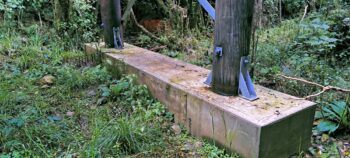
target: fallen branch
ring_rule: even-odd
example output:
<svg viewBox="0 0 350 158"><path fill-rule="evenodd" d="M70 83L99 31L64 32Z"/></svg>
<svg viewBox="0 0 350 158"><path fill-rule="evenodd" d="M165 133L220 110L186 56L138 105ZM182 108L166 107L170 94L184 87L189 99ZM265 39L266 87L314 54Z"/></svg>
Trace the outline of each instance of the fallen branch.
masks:
<svg viewBox="0 0 350 158"><path fill-rule="evenodd" d="M161 49L167 48L168 47L164 45L162 46L158 46L150 49L150 51L157 51Z"/></svg>
<svg viewBox="0 0 350 158"><path fill-rule="evenodd" d="M160 39L158 37L153 34L140 24L138 22L134 13L133 9L131 7L131 12L130 10L131 16L132 18L137 27L138 27L145 33L152 38L156 39L158 42Z"/></svg>
<svg viewBox="0 0 350 158"><path fill-rule="evenodd" d="M129 0L126 8L122 17L122 20L124 24L124 28L125 28L128 21L128 19L130 16L131 10L136 1L137 0Z"/></svg>
<svg viewBox="0 0 350 158"><path fill-rule="evenodd" d="M304 19L307 13L308 7L308 5L306 5L304 11L304 13L300 22L301 23Z"/></svg>
<svg viewBox="0 0 350 158"><path fill-rule="evenodd" d="M320 84L314 82L308 81L304 79L296 78L283 75L279 74L281 75L277 75L280 76L286 79L293 80L301 82L315 86L316 86L322 89L322 91L318 92L318 93L307 96L302 99L308 99L319 96L320 95L328 91L335 91L347 93L350 93L350 90L349 89L345 89L333 86L324 86Z"/></svg>
<svg viewBox="0 0 350 158"><path fill-rule="evenodd" d="M167 48L177 50L178 48L177 46L173 45L172 45L169 43L167 43L163 41L158 37L149 31L144 27L140 24L139 24L132 8L131 9L130 14L136 26L140 28L143 32L152 38L156 40L156 42L157 42L163 45L166 45Z"/></svg>

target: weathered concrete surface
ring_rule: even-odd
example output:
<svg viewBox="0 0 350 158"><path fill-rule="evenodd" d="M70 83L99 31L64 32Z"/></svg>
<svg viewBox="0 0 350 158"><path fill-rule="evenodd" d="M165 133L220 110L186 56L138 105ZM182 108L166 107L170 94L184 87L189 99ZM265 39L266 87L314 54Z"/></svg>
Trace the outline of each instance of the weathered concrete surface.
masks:
<svg viewBox="0 0 350 158"><path fill-rule="evenodd" d="M213 92L203 83L207 76L209 70L180 61L140 48L126 44L124 50L106 49L100 49L105 55L104 61L114 74L136 74L140 83L147 85L153 96L167 106L168 110L174 113L176 121L185 125L192 135L213 139L224 146L239 153L246 158L262 158L287 157L293 154L298 153L308 148L310 141L312 125L315 109L315 103L300 99L256 85L256 90L260 99L252 102L243 99L239 97L228 97L219 95ZM92 53L96 52L95 46L87 43L86 48L87 53Z"/></svg>

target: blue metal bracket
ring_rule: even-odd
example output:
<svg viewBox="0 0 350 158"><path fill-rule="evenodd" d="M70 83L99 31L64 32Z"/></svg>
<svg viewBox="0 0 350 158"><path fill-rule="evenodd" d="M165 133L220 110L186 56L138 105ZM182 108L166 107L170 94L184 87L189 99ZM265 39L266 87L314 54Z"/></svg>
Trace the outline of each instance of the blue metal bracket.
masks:
<svg viewBox="0 0 350 158"><path fill-rule="evenodd" d="M206 0L198 0L198 1L201 5L208 13L213 20L215 20L215 10L210 3Z"/></svg>
<svg viewBox="0 0 350 158"><path fill-rule="evenodd" d="M216 55L222 57L223 53L223 48L221 47L216 47L214 52L215 52Z"/></svg>
<svg viewBox="0 0 350 158"><path fill-rule="evenodd" d="M258 99L257 95L255 91L254 86L252 82L251 78L249 74L248 67L249 63L249 59L247 56L243 56L242 58L241 56L240 67L239 85L239 93L241 96L242 97L250 101L254 101L254 100Z"/></svg>
<svg viewBox="0 0 350 158"><path fill-rule="evenodd" d="M113 31L114 45L116 49L123 49L123 41L122 43L120 28L118 27L113 27Z"/></svg>
<svg viewBox="0 0 350 158"><path fill-rule="evenodd" d="M206 0L198 0L198 1L203 8L207 11L210 17L214 20L215 20L215 10L211 4ZM211 71L208 75L208 76L205 82L204 83L209 86L211 86L212 80L212 73ZM219 56L222 56L222 47L216 47L214 51L215 54Z"/></svg>
<svg viewBox="0 0 350 158"><path fill-rule="evenodd" d="M215 47L214 54L215 52L215 55L222 57L223 53L223 48L221 47ZM209 86L211 86L212 80L212 73L211 71L208 75L208 76L205 82L204 83Z"/></svg>
<svg viewBox="0 0 350 158"><path fill-rule="evenodd" d="M251 78L249 74L248 67L249 63L249 59L247 56L243 56L241 59L240 64L239 84L239 93L241 97L250 101L254 101L254 100L258 99L257 95L255 91L254 86L252 82ZM203 83L209 86L211 86L212 82L212 72L210 72L205 82Z"/></svg>
<svg viewBox="0 0 350 158"><path fill-rule="evenodd" d="M208 75L208 76L205 82L203 83L209 86L211 86L212 80L212 73L211 71Z"/></svg>
<svg viewBox="0 0 350 158"><path fill-rule="evenodd" d="M240 65L239 84L239 92L240 96L250 101L252 101L258 99L258 98L255 91L254 86L251 80L248 70L249 60L247 56L245 56L241 58ZM207 0L198 0L198 1L201 5L208 13L213 20L215 20L215 10ZM215 47L214 53L218 56L222 57L223 53L223 48L221 47ZM212 82L212 72L210 72L204 84L211 86Z"/></svg>

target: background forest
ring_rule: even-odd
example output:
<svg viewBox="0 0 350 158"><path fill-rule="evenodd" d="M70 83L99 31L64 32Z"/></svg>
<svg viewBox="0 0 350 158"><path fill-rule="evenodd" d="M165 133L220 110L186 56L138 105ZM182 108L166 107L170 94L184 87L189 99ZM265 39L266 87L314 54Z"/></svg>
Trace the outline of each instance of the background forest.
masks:
<svg viewBox="0 0 350 158"><path fill-rule="evenodd" d="M98 0L0 0L0 157L121 157L125 156L136 157L156 157L169 155L169 157L240 157L234 153L229 153L217 147L215 142L190 137L182 127L173 123L173 116L157 101L151 97L146 87L134 84L135 76L126 76L120 79L113 79L99 62L83 54L83 44L89 42L103 41L101 37L102 29ZM313 129L312 145L308 151L301 152L297 157L313 156L318 157L350 157L350 29L350 0L256 0L254 23L254 30L250 55L252 59L251 73L255 83L283 92L317 102L318 106ZM136 0L131 16L123 21L126 42L158 52L162 54L210 69L212 61L214 23L196 0ZM128 0L122 0L122 7L126 7ZM209 0L213 5L215 0Z"/></svg>

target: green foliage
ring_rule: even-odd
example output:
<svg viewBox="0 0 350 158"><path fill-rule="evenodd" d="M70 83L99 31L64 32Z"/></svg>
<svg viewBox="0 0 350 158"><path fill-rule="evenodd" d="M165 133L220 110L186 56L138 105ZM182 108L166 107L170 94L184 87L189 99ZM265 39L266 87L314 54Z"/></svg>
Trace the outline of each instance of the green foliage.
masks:
<svg viewBox="0 0 350 158"><path fill-rule="evenodd" d="M140 46L145 46L145 45L150 43L151 42L151 38L149 36L142 34L141 34L137 37L137 41Z"/></svg>
<svg viewBox="0 0 350 158"><path fill-rule="evenodd" d="M281 22L280 20L282 20L279 18L285 19L289 19L301 16L303 12L303 10L308 1L309 0L263 0L263 14L262 12L264 26L265 25L270 25L272 26ZM282 17L279 17L281 13ZM280 2L282 3L281 6L280 6ZM280 10L280 7L281 7L282 10Z"/></svg>
<svg viewBox="0 0 350 158"><path fill-rule="evenodd" d="M333 64L334 65L341 64L346 65L350 62L347 60L350 56L349 52L347 52L347 48L345 48L345 51L341 50L336 50L342 45L342 41L347 39L339 39L336 37L342 37L338 35L343 33L341 32L331 32L331 26L317 18L313 20L308 24L301 25L301 30L300 34L297 38L294 46L296 51L305 54L313 54L323 58L324 60ZM333 28L339 26L332 26ZM342 61L344 62L337 62Z"/></svg>
<svg viewBox="0 0 350 158"><path fill-rule="evenodd" d="M86 107L85 103L94 104L81 92L86 88L109 81L109 76L104 68L99 66L80 69L71 65L50 65L44 66L40 60L33 60L32 65L27 68L31 69L26 73L22 73L20 69L13 65L9 62L0 67L1 76L0 91L0 126L1 128L0 139L3 156L13 156L20 155L20 157L54 157L58 155L71 155L70 151L73 150L82 155L96 156L101 155L117 155L130 154L159 146L162 141L160 123L153 119L162 115L165 111L162 105L153 101L152 104L143 105L140 109L150 107L149 110L139 110L133 115L114 118L108 107L104 107L93 111ZM117 83L123 83L129 85L128 89L121 89L121 93L126 94L119 100L125 104L128 104L127 98L128 94L141 95L150 97L144 87L134 88L134 84L126 83L133 80L131 76L124 79L114 81ZM50 73L57 77L55 84L47 90L41 89L36 83L40 77L33 77L33 74L40 76ZM74 111L77 116L71 117L64 115L67 110ZM92 133L91 137L79 129L84 128ZM17 57L27 56L27 53L20 53ZM40 56L30 57L27 58L40 58ZM86 129L86 124L92 123L88 127ZM86 118L90 119L86 123ZM81 146L84 142L86 146ZM39 73L32 72L39 71Z"/></svg>
<svg viewBox="0 0 350 158"><path fill-rule="evenodd" d="M295 17L295 13L301 13L301 11L305 6L307 1L305 0L283 0L284 11L286 15L294 15Z"/></svg>
<svg viewBox="0 0 350 158"><path fill-rule="evenodd" d="M70 5L69 12L69 18L61 21L56 22L56 27L58 32L62 33L62 34L66 39L71 38L72 40L73 41L68 41L76 45L84 41L86 42L94 40L99 30L97 29L99 28L97 24L96 6L94 6L97 2L97 0L88 1L82 0L73 0L68 2L68 5ZM61 7L65 7L67 6L63 6Z"/></svg>
<svg viewBox="0 0 350 158"><path fill-rule="evenodd" d="M263 21L267 24L264 25L268 25L277 24L279 21L279 5L278 0L264 0L263 3L263 16L267 19Z"/></svg>
<svg viewBox="0 0 350 158"><path fill-rule="evenodd" d="M261 41L258 46L257 60L255 64L257 80L264 85L278 84L277 89L298 96L306 96L315 92L315 88L308 86L302 86L298 83L293 81L283 82L278 78L271 79L271 76L281 73L291 76L297 76L325 85L335 85L341 87L348 88L349 82L349 70L347 66L348 62L347 58L339 58L335 55L339 54L335 50L338 44L339 39L335 37L335 33L328 31L332 27L318 19L315 20L311 20L310 23L300 25L297 21L290 20L282 22L280 26L265 31L260 33L260 37Z"/></svg>
<svg viewBox="0 0 350 158"><path fill-rule="evenodd" d="M24 15L23 13L24 18L31 18L31 16L39 20L45 20L49 19L54 16L53 15L52 7L51 7L54 2L50 0L25 0L24 4L25 6Z"/></svg>
<svg viewBox="0 0 350 158"><path fill-rule="evenodd" d="M294 95L304 97L321 91L316 87L294 81L283 79L277 76L280 74L302 78L324 85L332 85L348 89L350 84L349 53L349 42L343 42L347 41L348 31L347 23L344 23L344 19L349 16L349 9L345 7L341 9L330 10L326 15L321 12L313 13L306 18L300 23L299 19L283 21L281 24L270 29L262 30L258 31L259 37L258 50L256 56L256 63L254 63L255 73L255 79L258 83L274 89ZM344 115L349 106L348 94L329 92L312 99L321 104L320 112L317 113L317 118L323 120L316 129L323 132L335 133L337 131L343 131L344 127L349 127L349 114ZM343 109L343 113L336 109ZM342 100L342 102L337 102L334 100ZM324 105L325 102L331 104Z"/></svg>
<svg viewBox="0 0 350 158"><path fill-rule="evenodd" d="M0 2L0 13L2 13L4 17L2 18L6 21L10 21L14 19L16 17L18 18L21 14L25 8L24 4L24 0L3 0L1 1Z"/></svg>
<svg viewBox="0 0 350 158"><path fill-rule="evenodd" d="M34 20L40 21L40 26L46 25L55 29L50 30L62 39L64 39L66 47L74 47L81 46L81 43L86 42L93 41L98 34L99 30L97 26L97 15L96 8L97 0L88 1L84 0L74 0L70 1L54 0L53 1L47 0L2 0L0 3L0 13L3 17L0 21L4 21L4 25L15 27L17 27L17 23L21 24L31 22Z"/></svg>
<svg viewBox="0 0 350 158"><path fill-rule="evenodd" d="M346 128L350 126L350 108L345 101L335 101L330 104L326 105L322 107L321 111L316 112L316 114L315 118L318 119L323 119L317 127L317 129L321 132L326 132L331 133L335 132L338 128L342 128L340 129Z"/></svg>
<svg viewBox="0 0 350 158"><path fill-rule="evenodd" d="M159 157L158 153L173 155L178 154L172 148L179 142L178 138L173 138L169 130L173 120L173 115L166 111L165 107L151 96L146 86L142 85L137 85L135 76L126 76L118 80L112 80L104 67L100 66L78 66L73 62L85 57L81 51L72 49L68 50L63 49L63 44L54 36L50 36L52 32L47 32L38 25L30 25L29 27L18 29L0 27L0 54L3 59L0 64L0 146L1 152L0 157L123 157L145 153ZM54 78L51 83L43 83L42 78L50 74ZM207 152L215 148L208 146Z"/></svg>
<svg viewBox="0 0 350 158"><path fill-rule="evenodd" d="M231 154L231 155L224 152L226 151L222 150L215 146L210 145L209 143L205 143L203 147L200 151L203 156L209 158L219 158L217 157L224 158L239 158L239 155L237 154Z"/></svg>
<svg viewBox="0 0 350 158"><path fill-rule="evenodd" d="M64 67L60 67L57 71L58 84L63 85L65 85L71 89L80 88L96 85L97 84L107 80L107 79L111 77L109 76L106 69L99 66L94 67L90 68L85 68L81 70L75 68L70 66L62 66Z"/></svg>
<svg viewBox="0 0 350 158"><path fill-rule="evenodd" d="M153 149L162 145L162 131L158 125L160 124L153 124L153 125L146 121L144 121L142 117L123 117L116 120L112 120L107 124L102 127L95 127L95 131L93 133L93 139L90 144L87 145L88 151L96 151L97 154L85 153L87 157L95 157L99 155L109 156L118 155L127 155L134 154L139 152L146 151Z"/></svg>

